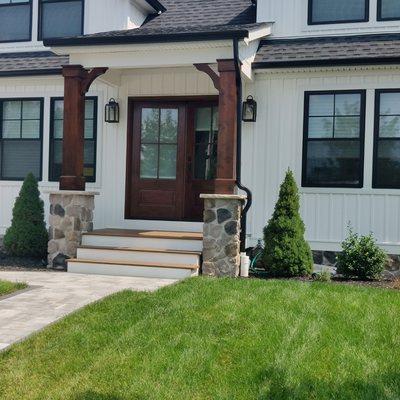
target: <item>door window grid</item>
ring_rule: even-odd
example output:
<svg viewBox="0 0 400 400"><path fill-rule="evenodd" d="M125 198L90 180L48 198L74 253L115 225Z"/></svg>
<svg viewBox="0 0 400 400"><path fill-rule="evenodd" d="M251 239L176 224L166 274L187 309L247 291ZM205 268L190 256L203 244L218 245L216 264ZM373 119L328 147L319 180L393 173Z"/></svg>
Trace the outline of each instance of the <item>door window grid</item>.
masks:
<svg viewBox="0 0 400 400"><path fill-rule="evenodd" d="M172 180L176 179L177 171L178 125L178 109L172 108L142 108L141 127L141 143L140 166L140 179L157 179Z"/></svg>

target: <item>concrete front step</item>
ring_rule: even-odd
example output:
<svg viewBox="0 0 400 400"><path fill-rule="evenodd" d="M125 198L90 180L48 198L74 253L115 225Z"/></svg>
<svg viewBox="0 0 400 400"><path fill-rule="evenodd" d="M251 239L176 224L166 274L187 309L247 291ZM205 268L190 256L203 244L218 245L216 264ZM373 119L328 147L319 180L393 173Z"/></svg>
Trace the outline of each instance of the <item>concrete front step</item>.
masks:
<svg viewBox="0 0 400 400"><path fill-rule="evenodd" d="M104 229L84 234L82 238L82 246L109 247L124 247L163 250L193 251L198 252L202 252L202 233L184 232L172 232L150 231L118 230L120 229Z"/></svg>
<svg viewBox="0 0 400 400"><path fill-rule="evenodd" d="M131 262L111 262L80 259L72 259L68 261L68 272L72 273L119 276L138 277L169 279L183 279L189 277L198 275L199 267L196 265L170 264L162 263L147 263L143 262L134 264Z"/></svg>
<svg viewBox="0 0 400 400"><path fill-rule="evenodd" d="M191 265L200 266L200 259L201 253L199 252L172 250L149 249L135 248L89 246L80 246L77 251L77 258L97 261L120 262L118 261L137 263L144 262Z"/></svg>

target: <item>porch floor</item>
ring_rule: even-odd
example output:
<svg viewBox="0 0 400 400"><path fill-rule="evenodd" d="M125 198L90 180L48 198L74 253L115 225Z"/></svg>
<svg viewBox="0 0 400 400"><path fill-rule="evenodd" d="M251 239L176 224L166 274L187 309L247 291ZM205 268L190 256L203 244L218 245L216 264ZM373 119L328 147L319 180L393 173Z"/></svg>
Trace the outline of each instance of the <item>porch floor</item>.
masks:
<svg viewBox="0 0 400 400"><path fill-rule="evenodd" d="M117 229L111 228L107 228L105 229L101 229L95 230L89 233L84 233L84 235L111 236L135 237L140 238L148 238L169 239L192 240L203 240L203 233L199 232L191 232L169 231L143 230Z"/></svg>

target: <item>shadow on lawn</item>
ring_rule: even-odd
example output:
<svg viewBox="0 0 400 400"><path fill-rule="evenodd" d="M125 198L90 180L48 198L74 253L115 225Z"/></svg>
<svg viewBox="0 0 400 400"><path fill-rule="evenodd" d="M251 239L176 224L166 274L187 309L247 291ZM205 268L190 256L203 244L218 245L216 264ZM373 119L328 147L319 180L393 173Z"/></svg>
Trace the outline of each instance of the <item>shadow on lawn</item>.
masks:
<svg viewBox="0 0 400 400"><path fill-rule="evenodd" d="M294 400L324 399L347 400L354 399L371 400L400 399L400 374L395 373L378 375L371 376L368 381L353 380L345 381L341 381L331 384L318 379L314 380L302 380L297 384L293 384L287 383L284 371L271 370L262 374L260 381L261 391L258 400L285 400L289 399Z"/></svg>

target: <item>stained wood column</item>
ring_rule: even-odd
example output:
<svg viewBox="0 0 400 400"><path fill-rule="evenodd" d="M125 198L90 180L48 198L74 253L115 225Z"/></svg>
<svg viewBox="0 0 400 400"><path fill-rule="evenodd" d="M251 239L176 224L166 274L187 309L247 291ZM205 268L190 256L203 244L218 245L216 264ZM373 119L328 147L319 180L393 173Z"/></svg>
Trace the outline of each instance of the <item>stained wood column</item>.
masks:
<svg viewBox="0 0 400 400"><path fill-rule="evenodd" d="M62 175L60 179L60 190L74 190L85 191L85 179L83 175L84 167L84 126L85 104L85 95L94 79L100 75L105 73L108 68L95 68L90 71L86 70L80 65L68 65L63 67L62 73L64 78L64 93L63 152Z"/></svg>
<svg viewBox="0 0 400 400"><path fill-rule="evenodd" d="M219 80L219 126L218 141L217 176L215 182L215 193L220 194L235 194L236 171L237 137L237 104L238 106L235 59L227 59L225 60L217 60L218 64Z"/></svg>

